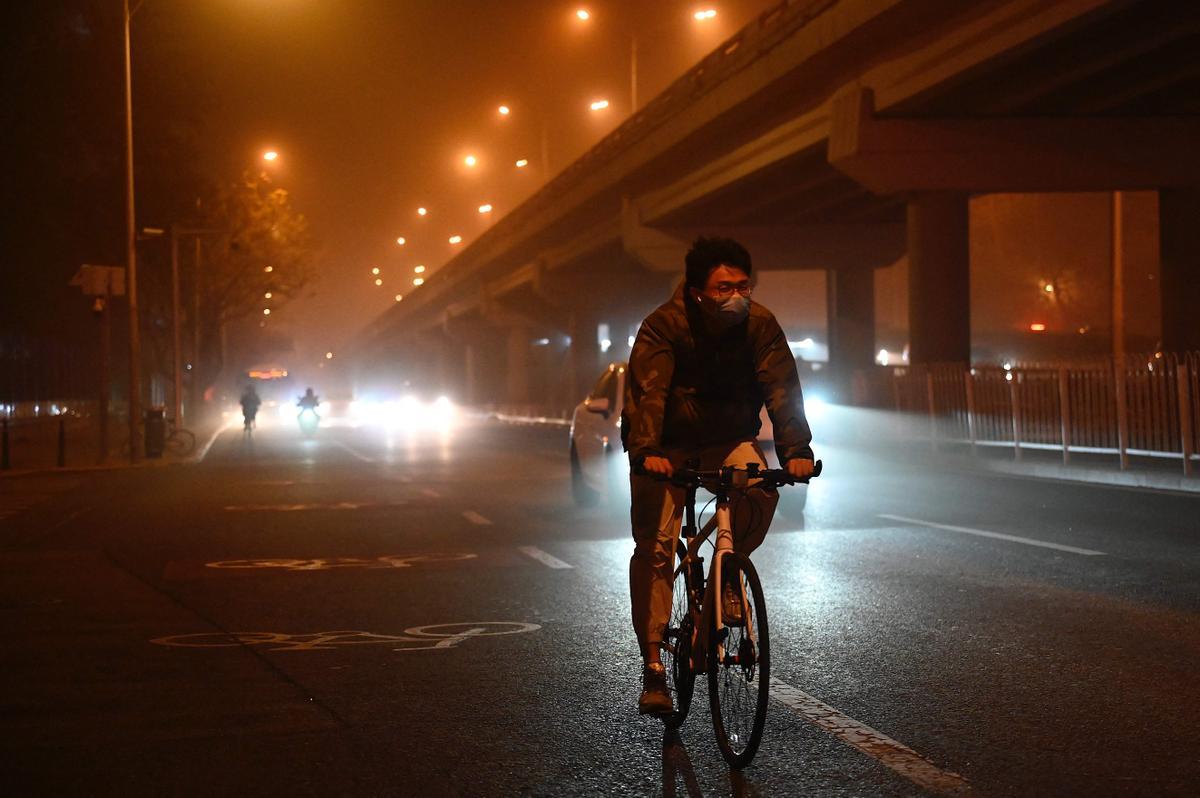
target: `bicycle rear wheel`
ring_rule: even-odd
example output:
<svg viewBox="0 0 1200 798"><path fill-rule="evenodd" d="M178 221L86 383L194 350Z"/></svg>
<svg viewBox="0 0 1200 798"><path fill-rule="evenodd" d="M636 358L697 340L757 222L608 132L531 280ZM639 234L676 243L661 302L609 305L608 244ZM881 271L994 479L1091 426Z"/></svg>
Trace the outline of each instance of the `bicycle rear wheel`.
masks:
<svg viewBox="0 0 1200 798"><path fill-rule="evenodd" d="M196 444L196 440L195 436L191 431L180 427L174 429L166 439L166 448L176 456L188 456L194 451Z"/></svg>
<svg viewBox="0 0 1200 798"><path fill-rule="evenodd" d="M745 598L741 622L729 622L720 629L715 629L715 615L708 642L708 680L710 704L714 729L721 754L732 768L743 768L752 760L760 744L765 724L768 700L770 660L767 615L761 584L753 565L746 556L730 552L722 560L722 572L729 575L731 567L737 571L736 582ZM716 600L720 602L721 590L713 589Z"/></svg>
<svg viewBox="0 0 1200 798"><path fill-rule="evenodd" d="M695 595L689 584L689 568L678 569L673 586L672 607L670 618L663 639L662 660L668 674L668 681L675 709L671 714L661 717L668 728L678 728L687 717L694 691L695 675L692 665L694 630L693 611ZM682 561L687 551L680 541L677 560Z"/></svg>

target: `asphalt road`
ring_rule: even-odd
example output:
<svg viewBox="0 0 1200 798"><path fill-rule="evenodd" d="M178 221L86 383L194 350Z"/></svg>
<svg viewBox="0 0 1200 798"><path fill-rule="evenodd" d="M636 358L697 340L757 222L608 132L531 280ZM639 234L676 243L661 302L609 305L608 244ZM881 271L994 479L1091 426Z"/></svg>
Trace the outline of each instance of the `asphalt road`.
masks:
<svg viewBox="0 0 1200 798"><path fill-rule="evenodd" d="M765 742L750 769L731 774L713 743L704 686L679 737L665 737L660 722L635 714L640 666L628 621L627 564L630 546L625 511L571 505L564 429L473 421L445 434L328 426L306 441L290 426L260 429L251 444L235 430L222 435L200 464L98 474L0 480L0 616L3 620L2 780L7 794L622 795L1196 795L1200 786L1200 500L1166 494L951 473L844 443L819 446L827 471L806 496L786 495L769 539L756 555L770 610L775 681Z"/></svg>

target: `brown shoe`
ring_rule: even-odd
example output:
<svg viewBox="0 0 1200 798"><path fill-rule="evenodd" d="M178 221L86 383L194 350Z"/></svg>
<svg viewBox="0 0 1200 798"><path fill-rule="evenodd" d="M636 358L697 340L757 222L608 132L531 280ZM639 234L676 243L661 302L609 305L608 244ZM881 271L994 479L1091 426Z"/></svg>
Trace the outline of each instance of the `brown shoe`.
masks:
<svg viewBox="0 0 1200 798"><path fill-rule="evenodd" d="M662 715L671 713L673 709L673 703L667 684L667 677L665 667L660 663L653 663L645 666L643 673L643 690L639 698L638 709L640 714Z"/></svg>

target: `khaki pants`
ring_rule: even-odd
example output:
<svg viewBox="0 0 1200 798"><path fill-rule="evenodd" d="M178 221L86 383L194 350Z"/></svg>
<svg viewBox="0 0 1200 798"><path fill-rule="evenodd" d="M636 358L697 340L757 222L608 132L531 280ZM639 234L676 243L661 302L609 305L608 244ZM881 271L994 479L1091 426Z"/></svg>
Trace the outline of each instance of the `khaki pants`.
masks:
<svg viewBox="0 0 1200 798"><path fill-rule="evenodd" d="M679 536L685 499L684 489L656 480L648 475L631 475L631 518L635 549L630 561L630 587L633 624L644 660L648 651L660 644L671 612L676 540ZM769 528L778 500L778 493L752 487L732 497L734 550L749 555L761 544ZM688 451L671 450L666 453L676 469L681 468L688 459L699 458L699 470L713 470L723 465L744 466L752 462L766 467L764 455L757 443L748 441Z"/></svg>

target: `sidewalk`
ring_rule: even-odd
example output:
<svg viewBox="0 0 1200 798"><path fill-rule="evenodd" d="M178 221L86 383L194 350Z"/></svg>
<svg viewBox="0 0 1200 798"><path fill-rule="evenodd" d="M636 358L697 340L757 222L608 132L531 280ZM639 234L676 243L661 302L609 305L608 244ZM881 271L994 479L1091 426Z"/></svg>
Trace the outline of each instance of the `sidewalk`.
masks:
<svg viewBox="0 0 1200 798"><path fill-rule="evenodd" d="M64 466L57 466L59 426L57 418L49 418L36 424L13 424L10 428L10 469L0 469L0 479L50 474L85 473L135 467L156 467L197 461L203 457L219 433L228 426L230 420L221 418L208 419L192 430L196 437L196 448L187 456L177 457L168 452L157 458L140 457L136 463L130 463L127 451L121 452L128 433L123 425L114 424L110 429L111 440L109 457L103 462L99 462L98 435L94 419L65 417Z"/></svg>

